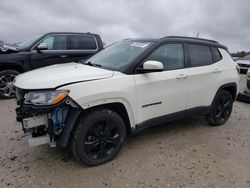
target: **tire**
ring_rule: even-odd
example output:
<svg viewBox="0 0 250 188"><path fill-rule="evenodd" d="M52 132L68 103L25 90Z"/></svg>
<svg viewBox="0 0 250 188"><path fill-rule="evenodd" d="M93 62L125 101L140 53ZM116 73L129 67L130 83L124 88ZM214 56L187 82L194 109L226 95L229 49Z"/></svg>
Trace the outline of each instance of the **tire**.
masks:
<svg viewBox="0 0 250 188"><path fill-rule="evenodd" d="M227 91L222 90L219 93L216 97L212 105L212 108L209 114L208 113L205 117L209 124L209 125L214 126L219 126L224 124L229 118L231 114L233 105L233 99L231 94Z"/></svg>
<svg viewBox="0 0 250 188"><path fill-rule="evenodd" d="M77 124L76 127L71 144L71 149L76 158L80 160L84 164L91 166L99 165L111 160L115 157L120 150L122 146L126 136L126 131L125 124L123 120L116 112L106 109L97 109L84 115L83 115Z"/></svg>
<svg viewBox="0 0 250 188"><path fill-rule="evenodd" d="M13 70L5 70L0 72L0 98L9 99L15 98L15 88L13 84L13 82L15 78L18 74L21 74L17 71Z"/></svg>

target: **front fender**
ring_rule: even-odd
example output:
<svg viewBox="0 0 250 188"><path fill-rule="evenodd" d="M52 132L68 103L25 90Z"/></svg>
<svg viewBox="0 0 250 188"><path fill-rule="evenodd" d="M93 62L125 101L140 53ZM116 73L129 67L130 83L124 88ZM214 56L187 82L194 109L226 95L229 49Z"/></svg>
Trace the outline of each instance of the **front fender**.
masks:
<svg viewBox="0 0 250 188"><path fill-rule="evenodd" d="M21 71L21 72L25 71L25 68L23 63L11 61L6 61L4 62L0 62L0 68L3 69L12 69L10 68L17 70Z"/></svg>
<svg viewBox="0 0 250 188"><path fill-rule="evenodd" d="M71 136L72 134L72 132L77 121L80 114L81 114L82 110L81 108L75 108L70 110L68 115L67 116L65 124L66 125L64 131L63 129L62 135L61 135L59 140L57 142L58 145L63 148L67 147L68 144Z"/></svg>
<svg viewBox="0 0 250 188"><path fill-rule="evenodd" d="M123 98L105 98L107 99L103 99L99 100L86 103L81 105L82 107L82 108L86 110L86 109L102 105L114 103L119 103L123 104L126 110L129 117L130 125L131 127L135 127L135 120L133 114L132 108L127 100Z"/></svg>

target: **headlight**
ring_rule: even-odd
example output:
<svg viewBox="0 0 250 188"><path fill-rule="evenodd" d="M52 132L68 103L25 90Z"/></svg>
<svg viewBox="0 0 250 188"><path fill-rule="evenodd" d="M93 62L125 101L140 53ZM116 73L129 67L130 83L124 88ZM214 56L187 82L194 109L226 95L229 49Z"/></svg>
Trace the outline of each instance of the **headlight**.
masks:
<svg viewBox="0 0 250 188"><path fill-rule="evenodd" d="M31 104L39 106L48 105L52 105L56 104L60 102L68 96L69 92L70 91L63 91L58 90L54 91L36 91L30 92L26 94L24 103L27 104Z"/></svg>

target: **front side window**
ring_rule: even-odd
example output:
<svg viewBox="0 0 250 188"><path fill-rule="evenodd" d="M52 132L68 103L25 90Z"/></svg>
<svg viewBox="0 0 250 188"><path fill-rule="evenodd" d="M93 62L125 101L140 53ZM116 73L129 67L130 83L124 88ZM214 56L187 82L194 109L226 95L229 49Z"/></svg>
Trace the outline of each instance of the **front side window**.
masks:
<svg viewBox="0 0 250 188"><path fill-rule="evenodd" d="M184 67L184 58L183 45L181 44L167 44L160 47L150 55L147 59L148 60L152 60L161 62L163 64L164 70L173 70L180 69Z"/></svg>
<svg viewBox="0 0 250 188"><path fill-rule="evenodd" d="M192 67L201 66L212 64L213 61L211 52L210 47L201 45L192 44L188 44L189 53L190 57L190 62Z"/></svg>
<svg viewBox="0 0 250 188"><path fill-rule="evenodd" d="M67 37L64 35L57 35L53 36L49 36L45 38L42 42L43 43L47 43L48 47L48 50L66 50L67 48Z"/></svg>
<svg viewBox="0 0 250 188"><path fill-rule="evenodd" d="M71 43L70 48L72 50L96 50L97 48L96 41L94 37L79 35L73 35L69 36L70 38L70 45Z"/></svg>

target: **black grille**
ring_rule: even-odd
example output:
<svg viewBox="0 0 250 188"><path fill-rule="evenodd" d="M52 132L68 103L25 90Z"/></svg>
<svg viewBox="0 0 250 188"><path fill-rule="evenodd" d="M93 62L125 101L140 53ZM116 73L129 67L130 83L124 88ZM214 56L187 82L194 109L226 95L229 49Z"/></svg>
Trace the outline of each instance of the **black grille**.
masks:
<svg viewBox="0 0 250 188"><path fill-rule="evenodd" d="M250 91L250 80L247 80L247 87Z"/></svg>
<svg viewBox="0 0 250 188"><path fill-rule="evenodd" d="M250 66L250 65L246 64L239 64L241 63L237 64L241 67L244 67L249 68Z"/></svg>

